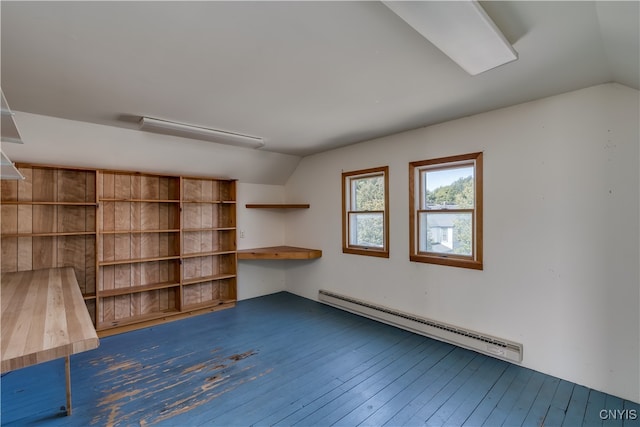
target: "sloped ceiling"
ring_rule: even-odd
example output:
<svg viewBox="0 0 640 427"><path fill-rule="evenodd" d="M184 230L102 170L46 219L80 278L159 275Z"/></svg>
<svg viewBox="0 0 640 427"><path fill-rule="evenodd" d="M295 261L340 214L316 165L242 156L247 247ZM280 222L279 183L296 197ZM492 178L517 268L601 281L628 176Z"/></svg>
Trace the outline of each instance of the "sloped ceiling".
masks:
<svg viewBox="0 0 640 427"><path fill-rule="evenodd" d="M598 84L613 81L639 89L639 2L486 2L480 3L520 54L518 60L472 78L380 2L21 2L1 1L1 86L14 110L67 119L134 129L141 115L264 137L265 150L302 156L361 141Z"/></svg>

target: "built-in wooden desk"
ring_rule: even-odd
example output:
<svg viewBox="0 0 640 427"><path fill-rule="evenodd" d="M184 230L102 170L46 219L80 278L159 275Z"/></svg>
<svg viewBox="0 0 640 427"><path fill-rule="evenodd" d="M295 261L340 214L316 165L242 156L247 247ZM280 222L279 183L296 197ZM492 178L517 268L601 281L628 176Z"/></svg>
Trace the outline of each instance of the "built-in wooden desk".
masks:
<svg viewBox="0 0 640 427"><path fill-rule="evenodd" d="M322 250L286 246L276 246L272 247L268 247L251 249L239 250L238 253L238 259L255 259L266 260L289 259L314 259L322 257Z"/></svg>
<svg viewBox="0 0 640 427"><path fill-rule="evenodd" d="M2 373L59 358L65 357L67 404L67 414L71 415L70 355L97 348L99 341L79 288L73 268L65 267L1 274L1 369Z"/></svg>

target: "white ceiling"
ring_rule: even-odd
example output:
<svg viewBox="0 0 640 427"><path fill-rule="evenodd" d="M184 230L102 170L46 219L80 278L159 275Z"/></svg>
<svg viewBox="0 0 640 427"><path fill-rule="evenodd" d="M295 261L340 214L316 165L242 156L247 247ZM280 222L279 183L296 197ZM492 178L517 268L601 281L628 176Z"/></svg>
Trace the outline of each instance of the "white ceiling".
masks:
<svg viewBox="0 0 640 427"><path fill-rule="evenodd" d="M1 85L13 110L135 129L141 115L264 137L268 151L303 155L611 81L640 89L639 2L482 2L484 8L517 51L520 59L472 78L380 2L14 2L2 0L1 5Z"/></svg>

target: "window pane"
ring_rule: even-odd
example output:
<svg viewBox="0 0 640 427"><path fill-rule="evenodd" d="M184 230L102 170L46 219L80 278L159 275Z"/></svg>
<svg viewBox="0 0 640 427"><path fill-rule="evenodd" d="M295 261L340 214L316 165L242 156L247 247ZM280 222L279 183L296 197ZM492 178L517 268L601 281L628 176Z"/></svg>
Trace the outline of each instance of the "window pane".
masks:
<svg viewBox="0 0 640 427"><path fill-rule="evenodd" d="M383 213L349 213L349 220L350 224L349 231L350 229L349 244L352 245L366 247L371 247L384 248Z"/></svg>
<svg viewBox="0 0 640 427"><path fill-rule="evenodd" d="M440 209L447 208L451 209L460 208L474 208L474 166L463 166L444 169L432 170L423 170L422 175L425 192L423 196L423 209Z"/></svg>
<svg viewBox="0 0 640 427"><path fill-rule="evenodd" d="M439 213L419 212L419 219L420 223L419 249L420 252L431 252L445 254L451 254L469 256L473 256L472 233L472 213Z"/></svg>
<svg viewBox="0 0 640 427"><path fill-rule="evenodd" d="M384 210L384 176L382 175L355 179L352 180L352 189L353 193L352 210L359 211L380 211Z"/></svg>

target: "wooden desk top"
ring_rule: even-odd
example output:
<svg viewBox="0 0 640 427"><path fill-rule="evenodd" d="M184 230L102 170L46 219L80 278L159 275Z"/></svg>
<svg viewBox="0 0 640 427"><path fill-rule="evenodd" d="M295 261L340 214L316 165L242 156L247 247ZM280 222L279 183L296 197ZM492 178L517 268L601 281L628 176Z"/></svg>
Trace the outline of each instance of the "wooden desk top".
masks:
<svg viewBox="0 0 640 427"><path fill-rule="evenodd" d="M66 267L1 274L1 373L66 356L99 347L99 341L79 288L73 268Z"/></svg>
<svg viewBox="0 0 640 427"><path fill-rule="evenodd" d="M279 259L313 259L322 257L322 250L286 246L274 246L276 247L271 247L248 249L238 251L238 259L266 259L270 260Z"/></svg>

